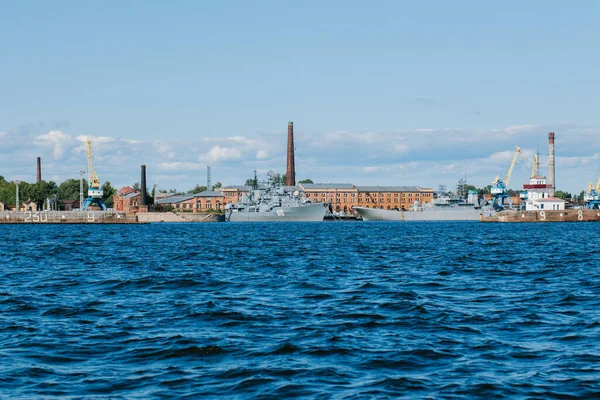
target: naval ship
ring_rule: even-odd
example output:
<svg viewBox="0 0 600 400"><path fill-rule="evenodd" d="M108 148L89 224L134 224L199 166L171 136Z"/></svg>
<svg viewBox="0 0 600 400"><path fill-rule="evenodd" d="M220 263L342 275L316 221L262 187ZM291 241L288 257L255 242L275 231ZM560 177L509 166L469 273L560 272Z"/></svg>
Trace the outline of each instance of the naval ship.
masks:
<svg viewBox="0 0 600 400"><path fill-rule="evenodd" d="M225 215L226 221L235 222L268 222L275 221L279 222L294 221L323 221L326 211L327 204L323 203L312 203L309 199L305 198L297 191L287 191L274 179L275 175L272 171L268 171L268 181L259 183L255 180L255 184L252 191L248 194L243 196L241 201L235 204L227 204L225 208Z"/></svg>
<svg viewBox="0 0 600 400"><path fill-rule="evenodd" d="M476 191L470 191L467 199L458 198L453 196L443 195L436 198L430 203L421 204L417 202L407 210L389 210L373 208L359 207L353 207L360 215L364 221L465 221L470 220L477 221L484 217L496 216L496 211L484 200L479 200Z"/></svg>

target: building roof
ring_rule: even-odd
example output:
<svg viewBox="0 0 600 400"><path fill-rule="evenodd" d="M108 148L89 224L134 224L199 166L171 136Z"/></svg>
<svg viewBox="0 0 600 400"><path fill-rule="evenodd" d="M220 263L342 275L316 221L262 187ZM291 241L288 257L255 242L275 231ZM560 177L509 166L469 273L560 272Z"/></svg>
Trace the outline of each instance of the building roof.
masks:
<svg viewBox="0 0 600 400"><path fill-rule="evenodd" d="M233 185L231 186L227 186L222 188L222 189L226 189L242 191L248 191L248 192L252 190L252 186L242 185Z"/></svg>
<svg viewBox="0 0 600 400"><path fill-rule="evenodd" d="M224 197L223 192L219 191L208 191L208 190L196 194L195 197Z"/></svg>
<svg viewBox="0 0 600 400"><path fill-rule="evenodd" d="M173 204L178 203L189 200L195 197L195 195L193 194L176 194L161 199L156 201L156 204Z"/></svg>
<svg viewBox="0 0 600 400"><path fill-rule="evenodd" d="M125 186L120 189L118 193L120 195L125 195L131 193L136 191L131 187L129 186Z"/></svg>
<svg viewBox="0 0 600 400"><path fill-rule="evenodd" d="M281 186L283 187L285 191L290 192L297 191L301 191L305 190L299 185L295 185L297 186Z"/></svg>
<svg viewBox="0 0 600 400"><path fill-rule="evenodd" d="M557 197L549 197L545 198L536 200L538 202L566 202L566 201Z"/></svg>
<svg viewBox="0 0 600 400"><path fill-rule="evenodd" d="M313 184L307 183L303 183L299 185L305 190L314 189L352 189L356 188L352 184L348 183L311 183Z"/></svg>
<svg viewBox="0 0 600 400"><path fill-rule="evenodd" d="M418 187L414 186L357 186L358 192L419 192L422 190Z"/></svg>
<svg viewBox="0 0 600 400"><path fill-rule="evenodd" d="M134 192L130 193L120 196L123 198L124 198L128 199L133 198L140 195L140 193Z"/></svg>

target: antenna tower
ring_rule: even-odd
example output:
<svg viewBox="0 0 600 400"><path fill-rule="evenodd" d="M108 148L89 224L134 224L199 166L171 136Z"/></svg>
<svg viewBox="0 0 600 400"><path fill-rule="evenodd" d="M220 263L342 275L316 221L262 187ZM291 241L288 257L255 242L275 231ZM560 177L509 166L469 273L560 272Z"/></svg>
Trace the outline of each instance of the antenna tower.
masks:
<svg viewBox="0 0 600 400"><path fill-rule="evenodd" d="M207 189L208 191L212 190L211 181L211 165L207 166Z"/></svg>

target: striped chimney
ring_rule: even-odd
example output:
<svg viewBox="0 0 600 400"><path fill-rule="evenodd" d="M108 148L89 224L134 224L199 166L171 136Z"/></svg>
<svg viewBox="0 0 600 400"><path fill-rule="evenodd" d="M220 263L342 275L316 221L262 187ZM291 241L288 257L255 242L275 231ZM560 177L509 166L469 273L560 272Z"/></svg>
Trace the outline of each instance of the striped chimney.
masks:
<svg viewBox="0 0 600 400"><path fill-rule="evenodd" d="M554 196L556 187L555 182L555 144L554 146L555 135L553 131L548 134L549 148L549 177L548 182L549 192L549 196Z"/></svg>
<svg viewBox="0 0 600 400"><path fill-rule="evenodd" d="M293 126L293 122L288 122L288 135L287 158L286 181L286 186L295 186L296 183L295 178L295 160L294 149Z"/></svg>

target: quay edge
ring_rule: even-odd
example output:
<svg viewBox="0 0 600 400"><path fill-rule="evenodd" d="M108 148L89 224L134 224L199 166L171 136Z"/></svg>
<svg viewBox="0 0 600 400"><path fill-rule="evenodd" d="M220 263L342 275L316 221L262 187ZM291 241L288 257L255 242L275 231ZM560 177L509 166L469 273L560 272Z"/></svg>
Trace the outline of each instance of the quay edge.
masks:
<svg viewBox="0 0 600 400"><path fill-rule="evenodd" d="M498 212L495 216L481 217L480 222L600 222L600 210L580 209L569 209L565 210L532 210L528 211L522 210L510 210Z"/></svg>

